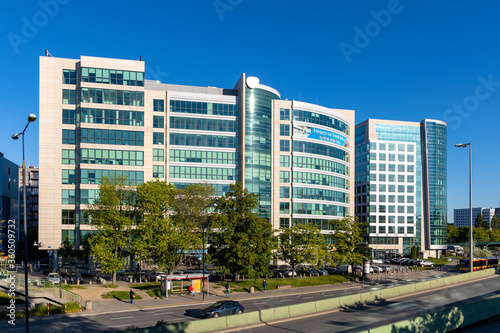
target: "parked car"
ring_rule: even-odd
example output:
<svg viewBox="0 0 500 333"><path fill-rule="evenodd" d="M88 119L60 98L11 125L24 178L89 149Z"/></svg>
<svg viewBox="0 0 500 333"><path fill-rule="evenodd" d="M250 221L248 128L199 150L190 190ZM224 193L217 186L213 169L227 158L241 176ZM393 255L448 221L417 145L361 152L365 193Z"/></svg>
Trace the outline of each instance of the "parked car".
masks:
<svg viewBox="0 0 500 333"><path fill-rule="evenodd" d="M307 272L307 274L310 274L312 276L319 276L319 271L316 270L311 268L312 269L308 269Z"/></svg>
<svg viewBox="0 0 500 333"><path fill-rule="evenodd" d="M165 275L165 272L157 271L153 272L149 275L149 280L152 281L156 281L156 277L161 275Z"/></svg>
<svg viewBox="0 0 500 333"><path fill-rule="evenodd" d="M383 272L390 272L391 270L391 266L387 265L382 265L378 267L381 268Z"/></svg>
<svg viewBox="0 0 500 333"><path fill-rule="evenodd" d="M371 262L373 264L383 264L383 260L381 259L372 259Z"/></svg>
<svg viewBox="0 0 500 333"><path fill-rule="evenodd" d="M323 276L329 275L329 271L325 269L320 269L319 272L320 275Z"/></svg>
<svg viewBox="0 0 500 333"><path fill-rule="evenodd" d="M228 300L223 301L218 301L212 304L208 307L201 310L200 315L201 318L216 318L221 316L225 316L235 314L240 314L244 312L244 308L240 302L236 301Z"/></svg>
<svg viewBox="0 0 500 333"><path fill-rule="evenodd" d="M61 278L59 274L57 273L49 273L47 277L47 280L55 285L60 284L61 280Z"/></svg>
<svg viewBox="0 0 500 333"><path fill-rule="evenodd" d="M435 264L427 260L418 260L416 263L417 266L422 267L433 267L434 265Z"/></svg>
<svg viewBox="0 0 500 333"><path fill-rule="evenodd" d="M297 272L293 272L292 270L283 270L281 271L284 277L292 277L292 275L295 276L297 276Z"/></svg>
<svg viewBox="0 0 500 333"><path fill-rule="evenodd" d="M85 282L81 274L79 273L73 273L70 275L69 282L71 284L83 284Z"/></svg>
<svg viewBox="0 0 500 333"><path fill-rule="evenodd" d="M373 273L379 273L383 272L383 269L381 267L377 266L371 266L372 270L373 268Z"/></svg>

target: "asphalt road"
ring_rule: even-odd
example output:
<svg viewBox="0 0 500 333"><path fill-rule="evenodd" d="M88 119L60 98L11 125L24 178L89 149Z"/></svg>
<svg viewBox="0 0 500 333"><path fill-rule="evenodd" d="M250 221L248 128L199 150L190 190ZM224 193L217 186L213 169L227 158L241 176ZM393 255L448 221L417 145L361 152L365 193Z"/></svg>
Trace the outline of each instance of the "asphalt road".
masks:
<svg viewBox="0 0 500 333"><path fill-rule="evenodd" d="M481 281L476 281L455 287L432 291L399 298L395 300L385 301L354 307L347 308L321 315L303 318L246 329L239 329L238 332L255 333L298 333L305 332L309 333L332 332L354 333L427 314L434 314L448 307L460 305L484 298L500 295L500 276L495 276ZM463 329L458 332L496 332L500 326L498 322L483 325L486 331L481 330L479 326Z"/></svg>
<svg viewBox="0 0 500 333"><path fill-rule="evenodd" d="M78 315L68 316L64 315L45 317L35 317L30 319L30 327L33 332L41 333L56 332L84 332L97 331L102 332L121 331L132 325L138 327L146 327L155 325L160 319L170 323L191 320L199 320L199 310L207 304L194 304L175 306L145 308L123 312L98 315ZM261 297L249 299L242 298L238 299L245 307L246 312L254 311L282 306L307 302L357 293L375 288L393 287L399 284L405 284L415 282L415 280L370 287L324 291L305 294L297 294L292 291L288 294L269 297ZM16 319L16 326L11 326L5 321L0 322L0 332L24 332L24 319ZM497 278L493 278L498 286L493 287L476 282L473 289L480 295L500 288ZM359 318L354 318L352 324L345 320L345 317L341 316L338 321L342 327L356 327L360 325ZM298 330L297 332L310 332L320 317L313 317L312 322L305 326L303 331ZM453 287L447 292L453 294L460 290L458 294L469 295L462 292L463 287ZM402 308L411 310L412 306L404 303ZM332 327L327 325L326 331L332 332ZM419 279L419 281L432 279L429 277ZM292 323L293 330L297 329L296 324ZM381 310L383 306L379 305L375 309ZM260 329L268 329L261 332L269 332L269 327ZM324 318L331 318L330 314ZM280 328L279 332L286 332ZM399 312L396 307L395 313ZM254 329L247 332L254 332ZM403 314L408 315L408 311ZM447 296L443 296L445 300ZM386 309L394 309L390 307Z"/></svg>

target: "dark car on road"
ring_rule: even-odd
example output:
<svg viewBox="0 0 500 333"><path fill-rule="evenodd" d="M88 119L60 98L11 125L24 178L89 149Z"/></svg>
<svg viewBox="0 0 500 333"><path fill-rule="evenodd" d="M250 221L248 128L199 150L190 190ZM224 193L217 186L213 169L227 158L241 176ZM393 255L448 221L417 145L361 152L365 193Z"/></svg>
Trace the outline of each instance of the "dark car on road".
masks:
<svg viewBox="0 0 500 333"><path fill-rule="evenodd" d="M240 314L244 312L244 308L239 302L230 300L223 301L218 301L212 304L208 307L201 310L200 315L201 318L216 318L222 316L226 316L234 314Z"/></svg>

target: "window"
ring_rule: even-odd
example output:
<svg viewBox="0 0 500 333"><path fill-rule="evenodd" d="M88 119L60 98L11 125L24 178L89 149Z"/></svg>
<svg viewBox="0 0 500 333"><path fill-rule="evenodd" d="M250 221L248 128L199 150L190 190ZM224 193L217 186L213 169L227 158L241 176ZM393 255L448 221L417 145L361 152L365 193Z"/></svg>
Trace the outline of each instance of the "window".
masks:
<svg viewBox="0 0 500 333"><path fill-rule="evenodd" d="M164 161L164 149L153 149L153 161Z"/></svg>
<svg viewBox="0 0 500 333"><path fill-rule="evenodd" d="M393 205L389 205L388 208L388 212L391 213L395 213L395 206Z"/></svg>
<svg viewBox="0 0 500 333"><path fill-rule="evenodd" d="M405 176L403 175L398 175L398 182L405 182Z"/></svg>
<svg viewBox="0 0 500 333"><path fill-rule="evenodd" d="M370 181L376 181L377 179L377 174L373 173L370 173Z"/></svg>
<svg viewBox="0 0 500 333"><path fill-rule="evenodd" d="M414 172L414 166L412 165L408 165L407 168L407 172Z"/></svg>
<svg viewBox="0 0 500 333"><path fill-rule="evenodd" d="M405 206L398 206L398 213L403 214L405 213Z"/></svg>
<svg viewBox="0 0 500 333"><path fill-rule="evenodd" d="M153 144L159 144L163 145L164 143L164 133L154 132L153 133Z"/></svg>
<svg viewBox="0 0 500 333"><path fill-rule="evenodd" d="M405 191L405 186L403 185L398 185L398 193L404 193Z"/></svg>
<svg viewBox="0 0 500 333"><path fill-rule="evenodd" d="M405 144L398 144L398 151L403 152L405 151Z"/></svg>
<svg viewBox="0 0 500 333"><path fill-rule="evenodd" d="M398 223L402 223L400 224L404 223L405 219L405 217L403 216L398 216Z"/></svg>
<svg viewBox="0 0 500 333"><path fill-rule="evenodd" d="M379 164L379 171L386 171L386 164Z"/></svg>
<svg viewBox="0 0 500 333"><path fill-rule="evenodd" d="M379 202L386 202L386 195L379 195Z"/></svg>
<svg viewBox="0 0 500 333"><path fill-rule="evenodd" d="M379 181L386 181L386 174L379 174Z"/></svg>
<svg viewBox="0 0 500 333"><path fill-rule="evenodd" d="M386 227L384 226L379 226L378 229L379 229L379 233L385 233L386 231Z"/></svg>
<svg viewBox="0 0 500 333"><path fill-rule="evenodd" d="M69 150L63 149L62 152L62 164L75 164L76 160L75 159L75 150Z"/></svg>
<svg viewBox="0 0 500 333"><path fill-rule="evenodd" d="M290 223L289 218L280 218L280 228L288 228L290 227Z"/></svg>
<svg viewBox="0 0 500 333"><path fill-rule="evenodd" d="M76 84L76 70L63 69L63 84Z"/></svg>
<svg viewBox="0 0 500 333"><path fill-rule="evenodd" d="M389 195L388 198L388 202L393 203L395 202L395 195Z"/></svg>
<svg viewBox="0 0 500 333"><path fill-rule="evenodd" d="M164 117L162 116L153 116L153 128L164 128Z"/></svg>
<svg viewBox="0 0 500 333"><path fill-rule="evenodd" d="M290 172L288 171L280 171L280 182L283 183L289 183L290 181L290 174L289 176Z"/></svg>
<svg viewBox="0 0 500 333"><path fill-rule="evenodd" d="M389 185L388 188L389 188L389 192L394 193L395 191L395 185Z"/></svg>
<svg viewBox="0 0 500 333"><path fill-rule="evenodd" d="M414 203L414 197L412 196L407 196L407 203Z"/></svg>
<svg viewBox="0 0 500 333"><path fill-rule="evenodd" d="M389 151L395 151L395 144L393 143L389 143Z"/></svg>
<svg viewBox="0 0 500 333"><path fill-rule="evenodd" d="M410 144L408 144L407 149L408 152L414 152L414 146Z"/></svg>
<svg viewBox="0 0 500 333"><path fill-rule="evenodd" d="M394 174L390 174L388 175L389 179L389 182L395 182L395 175Z"/></svg>
<svg viewBox="0 0 500 333"><path fill-rule="evenodd" d="M377 200L377 195L373 194L372 193L369 197L369 202L376 202ZM362 198L363 197L363 198L366 196L362 196L362 197L358 197L358 199ZM363 200L364 203L367 200Z"/></svg>
<svg viewBox="0 0 500 333"><path fill-rule="evenodd" d="M373 213L377 212L377 208L376 207L378 206L374 205L370 205L369 208L369 212Z"/></svg>
<svg viewBox="0 0 500 333"><path fill-rule="evenodd" d="M286 124L280 124L280 136L290 136L290 125Z"/></svg>
<svg viewBox="0 0 500 333"><path fill-rule="evenodd" d="M290 203L288 202L280 202L280 214L289 214L290 212Z"/></svg>
<svg viewBox="0 0 500 333"><path fill-rule="evenodd" d="M144 166L144 152L142 151L111 150L99 149L93 149L81 148L81 164L93 164L116 165Z"/></svg>
<svg viewBox="0 0 500 333"><path fill-rule="evenodd" d="M156 178L163 178L164 176L164 166L162 165L153 165L153 177Z"/></svg>
<svg viewBox="0 0 500 333"><path fill-rule="evenodd" d="M405 172L405 165L403 165L399 164L398 167L398 172Z"/></svg>
<svg viewBox="0 0 500 333"><path fill-rule="evenodd" d="M379 150L381 150L385 151L386 149L386 143L379 143Z"/></svg>
<svg viewBox="0 0 500 333"><path fill-rule="evenodd" d="M69 130L63 129L62 136L62 144L76 144L75 134L75 130Z"/></svg>
<svg viewBox="0 0 500 333"><path fill-rule="evenodd" d="M384 184L379 184L379 192L386 192L386 185Z"/></svg>
<svg viewBox="0 0 500 333"><path fill-rule="evenodd" d="M290 109L284 109L280 108L280 120L282 120L289 121L290 119Z"/></svg>
<svg viewBox="0 0 500 333"><path fill-rule="evenodd" d="M75 113L76 115L76 110L72 110L65 109L61 110L63 111L62 123L65 124L72 124L72 125L76 124L76 120Z"/></svg>
<svg viewBox="0 0 500 333"><path fill-rule="evenodd" d="M115 125L138 126L144 126L144 112L140 111L129 111L108 109L88 108L81 108L81 121L85 123L110 124Z"/></svg>
<svg viewBox="0 0 500 333"><path fill-rule="evenodd" d="M407 178L407 182L412 183L414 182L414 176L412 175L408 175Z"/></svg>
<svg viewBox="0 0 500 333"><path fill-rule="evenodd" d="M405 160L405 155L403 154L398 154L398 162L404 162Z"/></svg>
<svg viewBox="0 0 500 333"><path fill-rule="evenodd" d="M382 213L386 213L386 206L384 205L379 205L378 208L378 212Z"/></svg>
<svg viewBox="0 0 500 333"><path fill-rule="evenodd" d="M144 72L140 72L120 70L93 68L81 67L81 82L87 82L109 84L113 84L133 86L144 86Z"/></svg>
<svg viewBox="0 0 500 333"><path fill-rule="evenodd" d="M211 103L188 101L170 100L170 112L185 113L199 114L216 115L231 116L238 117L238 105L232 104L227 104Z"/></svg>
<svg viewBox="0 0 500 333"><path fill-rule="evenodd" d="M405 203L405 196L401 195L398 195L398 203Z"/></svg>
<svg viewBox="0 0 500 333"><path fill-rule="evenodd" d="M409 162L413 163L414 161L414 155L407 155L407 162Z"/></svg>
<svg viewBox="0 0 500 333"><path fill-rule="evenodd" d="M412 206L408 206L407 209L407 213L413 214L414 212L414 207Z"/></svg>
<svg viewBox="0 0 500 333"><path fill-rule="evenodd" d="M407 223L410 224L414 223L414 217L412 216L408 216L407 219Z"/></svg>
<svg viewBox="0 0 500 333"><path fill-rule="evenodd" d="M407 188L407 193L414 193L414 186L412 185L408 185Z"/></svg>
<svg viewBox="0 0 500 333"><path fill-rule="evenodd" d="M393 226L389 226L388 229L388 233L393 234L395 233L395 227Z"/></svg>
<svg viewBox="0 0 500 333"><path fill-rule="evenodd" d="M289 152L290 150L290 141L288 140L280 140L280 151L285 152Z"/></svg>
<svg viewBox="0 0 500 333"><path fill-rule="evenodd" d="M372 161L376 161L377 159L377 154L375 153L370 153L370 160Z"/></svg>
<svg viewBox="0 0 500 333"><path fill-rule="evenodd" d="M280 187L280 198L289 198L290 196L290 188L288 187Z"/></svg>
<svg viewBox="0 0 500 333"><path fill-rule="evenodd" d="M284 155L280 155L280 167L289 167L290 165L290 156Z"/></svg>
<svg viewBox="0 0 500 333"><path fill-rule="evenodd" d="M379 160L382 161L386 161L386 154L384 153L379 153Z"/></svg>
<svg viewBox="0 0 500 333"><path fill-rule="evenodd" d="M63 89L63 94L62 103L65 104L70 104L75 105L76 103L76 90Z"/></svg>
<svg viewBox="0 0 500 333"><path fill-rule="evenodd" d="M394 162L395 160L395 154L389 154L389 161L390 161Z"/></svg>
<svg viewBox="0 0 500 333"><path fill-rule="evenodd" d="M389 164L388 169L389 172L395 172L395 164Z"/></svg>
<svg viewBox="0 0 500 333"><path fill-rule="evenodd" d="M81 101L85 103L93 103L108 104L123 105L140 106L144 106L144 91L131 91L106 89L94 88L81 88Z"/></svg>
<svg viewBox="0 0 500 333"><path fill-rule="evenodd" d="M377 164L375 163L370 163L370 170L376 171L377 169Z"/></svg>
<svg viewBox="0 0 500 333"><path fill-rule="evenodd" d="M153 102L153 111L162 112L164 112L164 100L156 99L154 99Z"/></svg>

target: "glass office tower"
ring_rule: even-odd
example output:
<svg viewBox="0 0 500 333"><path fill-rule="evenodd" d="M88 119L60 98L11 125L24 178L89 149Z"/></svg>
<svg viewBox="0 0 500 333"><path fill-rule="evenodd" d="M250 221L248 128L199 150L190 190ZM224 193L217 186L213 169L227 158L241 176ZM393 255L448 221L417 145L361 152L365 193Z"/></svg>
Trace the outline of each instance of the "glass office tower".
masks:
<svg viewBox="0 0 500 333"><path fill-rule="evenodd" d="M369 119L356 126L356 171L355 175L356 189L356 215L364 222L368 223L369 245L375 257L389 257L399 254L409 254L412 246L417 246L427 255L438 256L438 250L446 248L446 223L447 219L446 202L446 123L433 120L424 120L420 123Z"/></svg>

